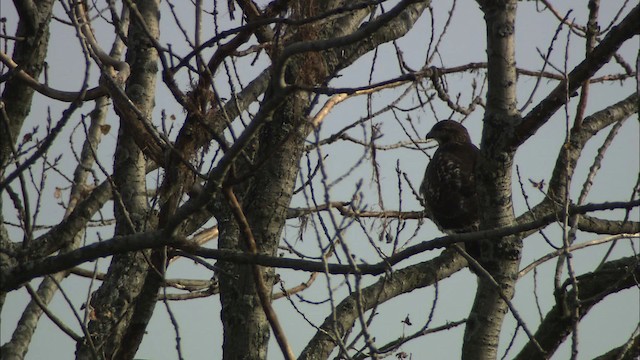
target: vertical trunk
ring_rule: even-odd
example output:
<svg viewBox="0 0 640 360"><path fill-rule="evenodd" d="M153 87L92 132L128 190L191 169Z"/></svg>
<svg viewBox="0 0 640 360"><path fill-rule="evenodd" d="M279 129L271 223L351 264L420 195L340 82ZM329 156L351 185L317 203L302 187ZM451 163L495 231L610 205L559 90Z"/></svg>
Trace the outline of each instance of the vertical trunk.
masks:
<svg viewBox="0 0 640 360"><path fill-rule="evenodd" d="M275 113L272 120L263 127L259 141L259 149L255 164L268 159L256 172L251 184L242 198L243 209L253 232L260 253L271 255L275 255L285 221L287 209L291 199L304 142L308 129L304 123L310 102L306 94L299 93L288 98L285 102ZM255 288L251 266L220 262L220 294L222 306L221 316L224 328L224 340L223 347L224 359L266 359L270 329ZM225 215L220 216L220 248L246 251L244 241L240 237L237 225L229 212L225 211ZM271 292L275 279L273 269L263 267L265 282Z"/></svg>
<svg viewBox="0 0 640 360"><path fill-rule="evenodd" d="M479 1L485 16L487 31L488 81L487 106L485 115L481 148L481 157L477 168L480 203L483 209L482 227L487 229L511 225L515 219L512 206L511 177L514 152L509 148L508 143L518 119L516 95L515 40L515 22L517 2L513 0L507 1ZM500 285L500 289L496 289L490 280L480 276L476 295L466 328L463 349L463 359L496 359L500 332L508 307L500 295L500 291L510 300L513 296L522 247L521 239L514 237L487 239L481 244L482 250L480 262Z"/></svg>
<svg viewBox="0 0 640 360"><path fill-rule="evenodd" d="M95 315L95 319L89 323L89 332L93 335L90 343L86 338L84 343L78 345L78 350L76 355L78 359L93 359L93 345L100 355L110 359L119 349L123 337L130 322L133 307L142 287L148 265L142 252L120 254L114 256L102 285L92 296L90 304L91 310ZM144 230L148 210L145 191L145 161L142 153L135 143L133 138L123 125L119 131L118 142L114 162L114 175L113 179L117 190L114 200L121 196L122 203L115 201L114 210L116 221L115 235L123 235L138 231ZM131 229L127 218L131 219L135 228Z"/></svg>
<svg viewBox="0 0 640 360"><path fill-rule="evenodd" d="M139 339L130 336L131 328L146 327L146 323L137 321L135 317L143 286L149 267L143 251L114 256L103 284L92 296L91 305L96 318L89 325L89 332L95 336L78 345L77 359L92 359L93 345L99 354L108 358L132 358L139 345ZM114 162L114 211L116 219L115 235L131 234L151 228L146 191L145 156L135 142L129 122L140 120L121 118L120 127ZM126 85L126 93L138 109L150 119L155 103L155 93L158 55L148 39L148 35L136 19L132 19L129 29L126 61L131 65L131 74ZM137 1L137 8L144 18L146 27L155 38L159 36L159 13L157 0Z"/></svg>
<svg viewBox="0 0 640 360"><path fill-rule="evenodd" d="M37 5L31 4L37 8L37 12L33 18L22 14L18 26L16 37L23 40L15 42L14 52L12 58L20 67L34 79L38 79L44 67L44 61L47 53L50 32L49 27L49 18L52 12L53 0L37 1ZM15 76L9 78L4 85L4 90L2 94L2 102L4 106L4 111L0 112L0 169L4 168L6 163L11 156L11 148L15 143L20 133L23 123L30 111L34 89ZM6 114L6 118L2 115Z"/></svg>
<svg viewBox="0 0 640 360"><path fill-rule="evenodd" d="M43 69L48 47L50 31L49 26L49 20L52 10L53 1L47 0L32 4L37 11L31 15L19 11L20 19L16 33L16 37L24 40L16 42L12 58L23 70L37 80ZM13 155L11 149L15 146L25 120L30 112L34 90L23 81L14 76L9 78L4 84L1 101L3 109L0 113L0 179L4 178L6 169ZM39 319L43 312L39 306L32 302L26 308L10 341L2 347L1 353L3 359L22 359L26 354ZM9 235L4 225L4 216L0 210L0 243L2 247L11 248ZM38 292L47 303L56 291L49 286ZM10 264L9 257L0 252L0 263L4 266ZM2 310L6 293L0 292L0 310ZM0 196L0 209L4 209L2 200L5 196Z"/></svg>

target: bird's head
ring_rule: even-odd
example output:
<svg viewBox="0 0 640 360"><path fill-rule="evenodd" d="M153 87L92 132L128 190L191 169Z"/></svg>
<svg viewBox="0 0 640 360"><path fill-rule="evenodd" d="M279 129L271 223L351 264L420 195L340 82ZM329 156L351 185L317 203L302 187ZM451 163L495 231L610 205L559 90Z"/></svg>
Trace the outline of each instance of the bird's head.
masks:
<svg viewBox="0 0 640 360"><path fill-rule="evenodd" d="M458 122L451 120L442 120L435 124L426 136L426 139L433 139L437 141L440 146L448 143L470 143L471 141L470 137L466 128Z"/></svg>

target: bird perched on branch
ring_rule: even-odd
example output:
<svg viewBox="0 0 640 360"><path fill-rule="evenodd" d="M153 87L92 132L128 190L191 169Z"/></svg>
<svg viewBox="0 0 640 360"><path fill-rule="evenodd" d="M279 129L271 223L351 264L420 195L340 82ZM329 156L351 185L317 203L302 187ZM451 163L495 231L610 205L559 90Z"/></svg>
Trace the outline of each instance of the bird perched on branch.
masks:
<svg viewBox="0 0 640 360"><path fill-rule="evenodd" d="M442 231L448 234L477 231L479 224L478 199L475 186L475 165L479 155L479 149L472 143L466 128L458 122L451 120L444 120L436 123L425 138L436 140L439 146L426 169L423 181L420 187L420 193L423 198L426 213ZM466 251L475 258L479 259L479 242L466 243Z"/></svg>

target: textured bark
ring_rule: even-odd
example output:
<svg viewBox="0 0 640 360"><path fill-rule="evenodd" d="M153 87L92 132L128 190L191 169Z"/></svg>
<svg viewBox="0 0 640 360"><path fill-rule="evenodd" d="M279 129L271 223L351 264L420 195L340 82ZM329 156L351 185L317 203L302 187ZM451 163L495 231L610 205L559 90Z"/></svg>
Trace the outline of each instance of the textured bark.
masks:
<svg viewBox="0 0 640 360"><path fill-rule="evenodd" d="M310 99L305 93L298 93L285 101L262 130L259 142L259 150L255 160L258 164L268 157L268 161L258 169L242 203L261 253L275 254L292 194L305 139L310 130L309 125L305 123ZM223 352L225 359L262 359L266 357L269 334L269 326L256 293L250 266L222 262L220 284L224 338ZM351 46L334 49L328 45L322 54L314 52L295 56L295 61L289 69L288 83L317 84L325 82L327 75L336 73L379 44L399 37L409 30L426 5L422 3L410 5L408 9L375 32L361 35L367 39ZM245 250L243 242L239 237L238 227L227 210L217 217L220 228L220 248ZM361 10L341 19L341 26L326 26L324 30L314 29L305 35L304 30L297 36L322 36L333 38L347 34L356 29L366 12ZM273 269L266 269L265 280L273 279ZM224 274L236 274L234 278Z"/></svg>
<svg viewBox="0 0 640 360"><path fill-rule="evenodd" d="M640 222L632 221L615 221L586 216L580 216L577 225L578 230L599 234L608 234L631 233L635 233L640 232Z"/></svg>
<svg viewBox="0 0 640 360"><path fill-rule="evenodd" d="M517 1L479 1L485 16L487 31L488 77L487 105L484 120L480 157L476 178L482 211L481 228L488 229L512 225L515 221L512 203L511 178L514 152L509 148L507 142L518 120L516 92L515 44L515 21ZM463 359L496 359L501 327L508 308L507 304L500 295L500 290L508 300L513 298L522 246L520 237L511 237L489 239L481 241L481 255L479 261L485 267L500 286L499 292L490 280L483 276L479 277L478 288L465 331L462 355Z"/></svg>
<svg viewBox="0 0 640 360"><path fill-rule="evenodd" d="M628 342L619 347L611 350L604 354L593 359L596 360L637 360L640 355L640 336L636 336Z"/></svg>
<svg viewBox="0 0 640 360"><path fill-rule="evenodd" d="M90 334L94 334L91 341L87 340L78 345L77 359L93 359L93 345L101 356L111 358L118 350L125 332L130 323L132 308L140 291L148 265L143 254L149 250L127 253L114 256L105 279L100 287L92 296L90 304L91 310L95 315L95 320L91 321L88 327ZM126 126L122 126L119 132L118 141L114 163L114 183L117 189L114 198L120 200L115 201L114 212L117 219L115 233L120 236L144 230L147 226L147 210L144 156L131 136L126 130ZM136 229L131 229L128 219L132 221Z"/></svg>
<svg viewBox="0 0 640 360"><path fill-rule="evenodd" d="M300 93L289 98L275 113L271 121L264 126L259 141L259 150L256 162L266 161L255 173L251 185L243 198L242 204L256 241L259 253L275 255L293 191L308 125L304 125L310 100L306 94ZM260 304L250 266L221 262L220 288L222 308L221 314L224 327L224 336L223 351L225 359L266 359L269 336L269 325ZM220 248L246 251L246 247L239 235L237 223L229 215L220 217ZM270 291L274 283L274 269L265 268L264 278Z"/></svg>
<svg viewBox="0 0 640 360"><path fill-rule="evenodd" d="M49 42L49 32L50 18L54 1L48 0L32 2L32 12L28 18L21 16L15 36L25 39L16 43L12 59L20 65L22 70L37 79L40 75L43 69ZM0 169L4 169L5 165L12 154L12 147L16 142L25 120L31 109L31 103L35 90L16 77L12 77L6 82L2 97L5 111L0 113L0 117L6 112L7 117L0 120Z"/></svg>
<svg viewBox="0 0 640 360"><path fill-rule="evenodd" d="M85 196L89 171L95 164L94 154L101 140L102 134L101 127L105 122L107 114L105 110L108 105L108 100L105 96L96 100L95 107L90 116L91 121L80 157L80 162L74 171L74 175L69 202L64 215L65 220L73 213L77 204L81 202ZM23 313L19 324L36 324L44 311L39 303L47 305L58 290L58 286L68 275L68 271L63 271L44 278L40 284L36 293L40 303L32 299ZM61 249L61 253L66 253L78 248L82 244L85 226L79 226L77 231L68 237L74 240L64 242L65 246ZM17 325L13 338L25 339L24 343L28 346L36 326L25 326ZM119 59L124 45L121 41L115 41L111 51L111 55ZM85 216L85 223L92 216Z"/></svg>
<svg viewBox="0 0 640 360"><path fill-rule="evenodd" d="M23 359L27 353L30 344L40 318L43 313L42 309L32 300L26 307L12 336L11 340L2 347L1 351L2 359ZM48 303L51 299L57 290L56 284L48 278L45 278L37 290L37 294ZM56 276L57 280L61 280L62 276L51 275Z"/></svg>
<svg viewBox="0 0 640 360"><path fill-rule="evenodd" d="M90 342L87 338L82 344L78 344L77 359L89 359L93 357L93 345L99 354L108 358L133 358L142 338L130 335L132 327L138 332L143 332L147 322L136 317L142 291L149 267L145 254L149 255L150 250L114 256L102 286L93 294L90 305L97 318L89 323L89 332L93 335ZM117 146L114 161L114 211L116 218L115 235L131 234L154 228L150 220L146 191L146 161L143 153L135 142L134 129L129 122L139 120L121 118ZM129 28L129 40L126 61L131 65L131 74L126 85L126 94L140 111L150 119L155 103L155 90L158 56L147 37L146 33L138 21L132 21ZM158 2L154 0L137 2L137 7L145 20L145 24L153 36L158 37L159 33L158 23L159 19ZM155 304L156 289L153 294L154 298L150 312Z"/></svg>
<svg viewBox="0 0 640 360"><path fill-rule="evenodd" d="M25 4L18 9L20 17L16 36L25 39L16 43L12 59L27 73L35 78L39 77L43 69L49 43L49 21L54 1L47 1ZM0 179L4 179L6 169L13 155L12 151L20 134L24 122L30 111L34 90L16 77L11 77L5 83L1 101L4 110L0 112ZM42 311L36 304L30 303L19 322L20 325L12 335L12 339L1 348L0 355L3 359L23 359L26 354L38 321ZM0 210L0 243L3 247L10 242L9 236L4 224L4 217ZM3 267L14 262L5 254L0 252L0 262ZM39 292L43 295L52 295L55 291L51 286ZM2 310L6 293L0 291L0 310ZM4 209L3 202L4 197L0 195L0 209Z"/></svg>
<svg viewBox="0 0 640 360"><path fill-rule="evenodd" d="M97 187L81 202L76 207L72 213L57 225L47 232L33 241L33 245L27 249L26 258L40 259L49 255L62 248L72 238L87 225L95 213L99 211L106 202L112 198L110 194L112 188L107 180Z"/></svg>
<svg viewBox="0 0 640 360"><path fill-rule="evenodd" d="M569 141L569 146L562 147L558 155L552 176L549 183L549 202L555 201L562 202L568 189L567 179L572 179L579 159L588 141L595 135L607 127L617 122L623 122L635 113L637 113L640 99L636 92L621 101L595 113L585 118L580 126L576 126L571 129Z"/></svg>
<svg viewBox="0 0 640 360"><path fill-rule="evenodd" d="M42 1L39 8L32 4L21 6L18 10L20 17L15 37L25 37L25 40L17 43L12 57L15 61L23 66L23 70L37 78L42 71L48 47L49 33L49 24L47 20L51 14L53 1ZM29 113L34 90L22 82L16 77L11 77L4 84L4 90L2 94L1 102L4 109L0 114L0 179L4 179L6 167L12 155L12 149L15 145L25 119ZM3 248L12 249L12 244L5 226L3 213L0 211L0 243ZM12 259L4 253L0 251L0 266L4 267L15 263ZM6 293L0 291L0 311L3 307ZM8 347L3 346L2 354L6 354L10 351ZM4 209L3 204L4 197L0 197L0 209Z"/></svg>
<svg viewBox="0 0 640 360"><path fill-rule="evenodd" d="M65 218L71 213L82 196L83 189L85 185L88 173L85 169L90 169L94 163L93 153L90 151L90 147L96 148L101 136L100 125L104 122L106 115L105 111L100 111L106 104L107 99L101 98L96 103L96 109L93 114L91 124L81 157L81 162L76 169L74 176L74 185L71 191L71 198L65 214ZM38 321L43 314L43 310L38 302L31 300L23 313L16 330L13 335L13 339L22 339L21 345L27 349L36 327ZM63 271L44 278L40 284L36 293L39 299L39 302L46 305L50 303L54 295L58 290L58 284L64 280L68 275L68 271ZM60 253L65 253L73 250L79 247L82 243L84 232L84 226L70 238L74 239L63 248ZM14 345L13 340L6 346L10 348Z"/></svg>
<svg viewBox="0 0 640 360"><path fill-rule="evenodd" d="M358 273L342 257L330 258L327 266L319 261L276 257L288 214L296 176L309 176L309 186L319 195L317 176L299 173L306 139L311 132L308 114L327 98L323 95L313 99L316 90L339 102L370 88L364 84L343 84L354 89L330 89L323 86L359 59L363 67L373 55L370 82L382 80L386 89L373 92L363 112L343 114L351 124L315 145L331 156L321 165L331 167L336 160L333 140L361 141L365 158L350 174L371 169L379 194L368 194L348 205L344 198L297 211L300 222L322 220L326 212L361 225L370 241L386 234L388 224L417 226L423 236L418 210L407 216L405 198L412 194L398 181L400 208L389 212L386 158L379 157L377 135L396 136L377 110L387 104L395 116L406 111L408 127L400 125L416 146L422 146L418 135L425 128L413 115L421 110L443 114L437 101L454 108L452 118L467 115L458 105L465 95L454 99L451 75L484 69L485 64L471 63L453 67L409 69L416 60L404 41L394 42L395 55L379 45L398 39L411 30L419 19L434 31L418 45L434 60L442 49L436 44L458 29L455 20L442 25L433 15L443 10L427 1L403 0L393 3L331 1L275 1L264 7L245 1L230 2L228 14L235 14L240 28L230 29L212 13L216 35L187 55L177 46L162 55L169 65L162 76L187 120L170 123L175 131L167 135L173 151L148 128L159 125L152 117L158 62L147 29L157 38L158 0L135 1L135 15L127 37L127 60L133 70L125 91L132 103L103 78L97 90L111 93L111 106L121 119L112 177L76 203L68 217L25 246L8 235L0 220L0 290L14 290L31 280L111 255L109 272L98 277L102 284L89 301L90 336L77 344L77 358L134 358L154 310L167 258L176 254L200 257L199 262L217 259L221 307L224 359L263 359L280 356L275 348L267 356L270 328L257 293L252 265L260 265L270 293L277 278L277 267L298 271L328 272L329 277L377 276L373 285L354 289L332 309L301 355L302 359L326 359L332 356L361 358L388 355L385 351L406 339L404 334L381 348L382 337L358 321L373 319L378 305L441 280L466 266L466 261L450 248L434 259L402 268L400 261L418 262L419 253L451 245L450 237L394 248L393 254L374 263L354 252ZM640 6L626 11L627 15L601 37L591 53L570 72L568 83L555 73L518 69L520 76L536 76L557 86L521 120L517 110L515 52L515 0L478 0L485 15L487 31L488 78L482 138L482 153L476 171L484 230L501 229L482 233L480 262L498 283L499 288L482 276L463 339L455 337L465 359L496 359L503 319L509 310L503 297L512 299L519 268L521 239L505 228L524 230L521 236L531 235L564 215L558 200L563 200L567 188L566 179L572 177L591 138L612 124L621 123L639 110L637 93L590 116L572 130L570 142L559 151L546 198L515 220L511 185L514 152L566 102L565 89L572 91L586 82L598 83L616 78L627 84L633 71L619 55L620 72L606 70L601 80L590 79L626 41L639 32ZM610 293L637 285L637 257L613 261L594 273L578 276L580 293L566 292L564 299L584 301L580 318ZM6 145L16 142L33 93L25 84L3 74L0 81L7 79L1 105L13 106L13 113L0 121L0 164L12 157ZM610 220L587 215L599 210L637 211L638 202L633 200L576 211L576 229L593 233L614 234L638 232L640 223L615 216ZM21 20L19 34L28 34L26 41L9 39L24 53L12 58L32 74L29 62L46 54L30 36L40 33L38 7L52 5L44 0L14 1ZM60 255L89 224L90 219L112 198L117 222L114 238L84 246L79 250ZM554 353L576 324L553 308L535 334L549 356ZM42 311L32 303L25 312L12 341L2 347L2 358L23 358ZM233 188L260 253L251 254L238 224L220 190ZM218 249L198 247L187 237L213 215L219 227ZM159 166L167 186L151 215L145 174ZM247 85L244 71L246 55L272 62L269 66L258 60L250 65L256 70L267 67ZM407 91L397 101L383 104L392 88L401 82ZM519 358L537 358L542 355L531 342L522 351ZM39 291L43 301L51 297L55 287L46 279ZM376 195L384 213L372 208L358 213L359 202L368 207ZM381 67L396 55L401 69L390 72ZM352 135L359 123L371 139ZM626 357L637 356L638 334L627 346L636 346ZM625 346L607 352L602 358L615 358ZM145 19L145 30L137 22L138 10ZM323 138L334 124L325 124L320 133ZM189 34L198 24L182 23ZM354 348L344 349L344 342L355 340ZM10 199L19 209L19 193ZM6 125L17 126L17 132L5 131ZM334 184L351 186L343 177ZM290 314L277 313L285 324ZM207 60L210 74L200 71ZM312 234L302 224L301 236ZM23 93L8 103L8 95ZM474 86L473 96L485 94ZM411 110L403 104L416 100ZM390 249L380 244L380 255ZM12 180L10 192L20 186ZM368 241L357 236L347 241ZM195 176L191 164L203 174ZM304 91L317 86L313 95ZM201 30L209 38L211 28ZM102 19L100 29L111 21ZM355 353L363 343L369 347ZM0 292L0 309L5 298ZM472 80L485 79L482 73Z"/></svg>

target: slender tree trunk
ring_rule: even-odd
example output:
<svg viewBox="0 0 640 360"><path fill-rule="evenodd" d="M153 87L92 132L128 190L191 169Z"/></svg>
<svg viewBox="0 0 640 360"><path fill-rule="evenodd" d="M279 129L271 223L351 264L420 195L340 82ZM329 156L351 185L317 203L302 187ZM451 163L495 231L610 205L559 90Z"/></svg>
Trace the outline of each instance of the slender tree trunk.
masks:
<svg viewBox="0 0 640 360"><path fill-rule="evenodd" d="M511 177L514 154L507 142L518 121L516 94L515 39L515 22L517 2L513 0L507 1L479 1L485 16L487 32L488 78L487 108L485 114L481 150L481 156L478 166L478 188L482 209L482 227L488 229L511 225L515 220L512 204ZM464 359L496 359L500 333L508 307L500 292L508 299L513 298L522 248L521 239L517 237L487 239L481 243L482 252L480 261L501 287L496 288L491 280L480 275L475 300L466 326L462 355Z"/></svg>
<svg viewBox="0 0 640 360"><path fill-rule="evenodd" d="M114 256L102 286L92 295L91 304L95 319L89 323L89 332L95 336L78 345L77 359L92 359L95 347L99 355L111 358L119 354L117 358L124 358L123 351L132 359L140 343L132 344L131 328L146 327L146 324L135 323L134 316L146 275L149 270L148 257L150 250L142 252L133 252ZM114 161L114 212L116 219L115 235L125 235L147 230L155 227L149 216L146 189L146 161L143 153L135 142L129 123L140 119L121 119L117 146ZM146 32L136 19L132 19L129 29L129 40L126 61L131 65L131 74L126 85L126 93L138 109L150 119L155 103L155 90L158 54L151 45ZM159 36L159 20L158 1L154 0L137 1L137 8L145 20L145 26L155 38Z"/></svg>
<svg viewBox="0 0 640 360"><path fill-rule="evenodd" d="M23 40L16 42L12 59L20 65L22 70L37 79L40 75L43 69L49 43L50 30L49 25L53 5L53 1L41 1L31 5L35 11L31 16L21 15L16 35ZM0 180L4 179L5 172L25 120L31 109L34 89L16 77L10 77L4 85L1 101L3 108L0 112ZM12 335L12 339L3 346L0 352L1 359L22 359L26 354L43 310L31 301L23 313L16 329ZM3 211L0 211L0 243L4 247L10 248L11 241L5 226ZM38 292L47 304L49 302L55 290L49 285ZM0 252L0 265L5 266L9 265L9 257ZM0 291L0 311L2 310L6 293ZM3 202L4 197L0 195L0 209L4 209Z"/></svg>
<svg viewBox="0 0 640 360"><path fill-rule="evenodd" d="M50 32L50 19L54 0L36 1L37 5L31 4L36 11L32 17L21 16L16 34L22 40L16 42L12 59L21 66L20 69L31 75L34 79L38 79L44 67L44 62L47 54ZM12 152L12 147L16 142L25 120L31 109L32 98L35 90L16 76L9 78L5 84L1 99L5 110L0 113L0 169L4 167Z"/></svg>

